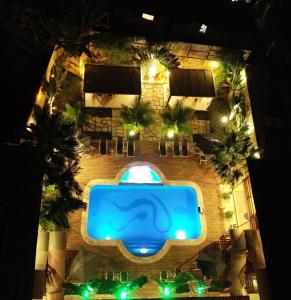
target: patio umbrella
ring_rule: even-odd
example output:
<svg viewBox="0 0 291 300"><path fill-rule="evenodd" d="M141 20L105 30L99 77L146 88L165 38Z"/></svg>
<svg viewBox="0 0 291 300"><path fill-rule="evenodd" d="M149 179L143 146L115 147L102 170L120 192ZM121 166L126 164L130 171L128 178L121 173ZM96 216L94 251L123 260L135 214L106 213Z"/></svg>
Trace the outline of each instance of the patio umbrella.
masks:
<svg viewBox="0 0 291 300"><path fill-rule="evenodd" d="M213 247L207 247L201 251L197 259L198 266L201 270L203 275L207 277L207 278L211 278L218 279L221 275L224 270L225 270L226 266L225 262L223 261L220 249Z"/></svg>
<svg viewBox="0 0 291 300"><path fill-rule="evenodd" d="M84 282L89 280L96 276L96 272L98 263L98 256L96 253L92 252L86 251L82 249L77 254L73 260L69 268L68 279L81 282Z"/></svg>

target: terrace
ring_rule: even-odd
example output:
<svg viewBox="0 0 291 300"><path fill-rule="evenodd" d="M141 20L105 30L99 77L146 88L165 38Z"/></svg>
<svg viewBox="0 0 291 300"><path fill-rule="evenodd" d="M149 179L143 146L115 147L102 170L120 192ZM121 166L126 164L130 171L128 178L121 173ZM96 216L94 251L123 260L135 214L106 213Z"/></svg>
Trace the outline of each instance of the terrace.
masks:
<svg viewBox="0 0 291 300"><path fill-rule="evenodd" d="M120 173L133 165L149 166L158 172L168 185L196 186L204 201L199 200L199 217L202 225L203 239L198 243L188 243L187 239L177 244L169 242L157 254L140 258L129 253L117 239L102 243L94 241L87 234L88 212L77 211L68 218L71 228L67 231L66 258L67 269L63 276L66 284L83 283L93 278L103 278L110 273L115 274L128 273L127 282L146 275L148 281L146 297L157 298L161 297L161 287L156 284L156 280L161 279L161 272L171 272L178 269L184 274L191 274L201 281L208 280L197 263L199 256L208 247L219 244L219 251L224 251L224 272L219 275L225 281L230 280L229 253L226 249L229 245L229 229L239 227L243 229L256 228L254 208L247 171L233 185L231 179L221 180L217 168L211 161L213 141L218 138L217 132L224 132L223 128L230 119L236 124L236 116L240 114L240 102L228 107L228 98L232 96L231 83L221 84L218 69L219 63L212 60L216 52L209 46L174 43L169 47L180 54L187 52L186 57L180 57L182 68L167 68L150 55L150 62L143 62L138 66L123 66L101 65L81 56L78 63L74 57L61 62L61 67L65 69L66 78L60 85L59 93L50 98L42 89L38 94L37 102L42 103L47 97L51 112L56 110L64 113L65 117L76 124L81 124L78 129L78 139L81 153L80 170L75 178L83 191L83 200L90 208L90 193L94 183L100 185L119 185ZM176 156L174 149L174 140L186 139L187 156ZM47 74L48 82L59 76L54 68L56 58L59 54L55 52ZM98 257L91 269L89 263L84 263L80 257L82 251ZM249 101L244 80L242 77L236 85L245 102ZM229 289L225 288L214 292L203 290L206 295L229 295ZM175 296L199 296L196 286L186 292ZM166 140L167 153L163 158L159 146L160 140ZM116 141L121 137L124 141L121 153L117 153ZM173 116L179 112L183 120L165 118L165 112ZM128 144L130 140L134 141L134 153L129 155ZM147 103L137 118L134 110ZM205 52L204 59L194 57L198 52ZM248 287L249 292L255 292L252 279ZM247 134L255 142L255 134L253 130ZM139 289L133 297L144 298ZM205 146L205 141L201 143L201 138L208 139L210 147ZM78 299L69 293L65 299ZM102 140L106 140L105 147L102 151ZM254 272L250 271L247 278L252 278ZM252 121L251 114L247 116L250 125ZM117 275L112 280L121 280ZM171 52L167 58L173 59ZM228 244L224 245L225 235ZM202 51L196 51L197 47Z"/></svg>

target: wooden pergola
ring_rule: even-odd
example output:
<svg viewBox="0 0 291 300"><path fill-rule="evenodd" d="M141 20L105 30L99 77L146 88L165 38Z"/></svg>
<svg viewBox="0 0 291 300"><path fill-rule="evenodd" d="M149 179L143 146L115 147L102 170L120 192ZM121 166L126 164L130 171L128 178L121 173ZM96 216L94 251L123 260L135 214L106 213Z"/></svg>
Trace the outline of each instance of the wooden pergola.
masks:
<svg viewBox="0 0 291 300"><path fill-rule="evenodd" d="M141 83L140 68L136 67L114 66L86 64L85 67L83 92L85 93L85 100L84 107L103 107L116 108L121 107L122 104L131 105L141 94Z"/></svg>
<svg viewBox="0 0 291 300"><path fill-rule="evenodd" d="M210 70L190 69L171 69L169 79L169 94L167 103L171 106L175 104L177 100L183 99L184 104L191 107L196 110L207 110L207 109L211 102L212 98L216 96L213 78L212 72Z"/></svg>

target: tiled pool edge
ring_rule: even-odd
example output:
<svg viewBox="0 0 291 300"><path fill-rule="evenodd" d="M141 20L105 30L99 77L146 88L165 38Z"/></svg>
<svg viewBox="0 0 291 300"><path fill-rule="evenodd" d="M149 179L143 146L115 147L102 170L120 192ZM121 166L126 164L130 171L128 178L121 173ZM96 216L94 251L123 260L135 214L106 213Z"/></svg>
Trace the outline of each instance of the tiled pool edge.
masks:
<svg viewBox="0 0 291 300"><path fill-rule="evenodd" d="M156 167L151 164L144 162L135 162L128 165L121 169L115 179L95 179L90 181L85 187L83 195L83 201L88 204L90 191L93 186L98 185L118 185L122 174L127 169L131 166L136 165L147 165L151 167L160 177L164 182L164 186L189 186L195 189L197 196L198 206L202 208L203 214L199 214L200 218L201 230L201 234L198 239L186 240L167 240L162 248L159 252L152 256L145 257L141 257L135 256L128 251L121 240L95 240L89 237L87 233L87 228L88 210L82 212L81 225L81 235L85 242L91 245L100 246L117 246L123 255L129 260L136 263L143 264L147 264L155 262L159 260L166 255L169 250L171 246L196 246L202 244L206 240L207 232L207 226L204 206L202 193L200 188L195 182L189 181L171 180L167 180L160 170Z"/></svg>

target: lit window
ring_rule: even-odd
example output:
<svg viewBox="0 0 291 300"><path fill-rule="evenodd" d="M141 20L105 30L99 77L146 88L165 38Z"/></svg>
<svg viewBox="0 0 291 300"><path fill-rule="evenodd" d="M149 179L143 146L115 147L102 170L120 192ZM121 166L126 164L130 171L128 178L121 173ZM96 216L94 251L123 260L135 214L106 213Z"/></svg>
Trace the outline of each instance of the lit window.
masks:
<svg viewBox="0 0 291 300"><path fill-rule="evenodd" d="M152 21L154 20L154 15L150 15L150 14L143 13L142 15L142 19L143 18L147 20Z"/></svg>
<svg viewBox="0 0 291 300"><path fill-rule="evenodd" d="M204 33L206 33L207 27L207 25L203 24L202 24L200 29L199 32Z"/></svg>

